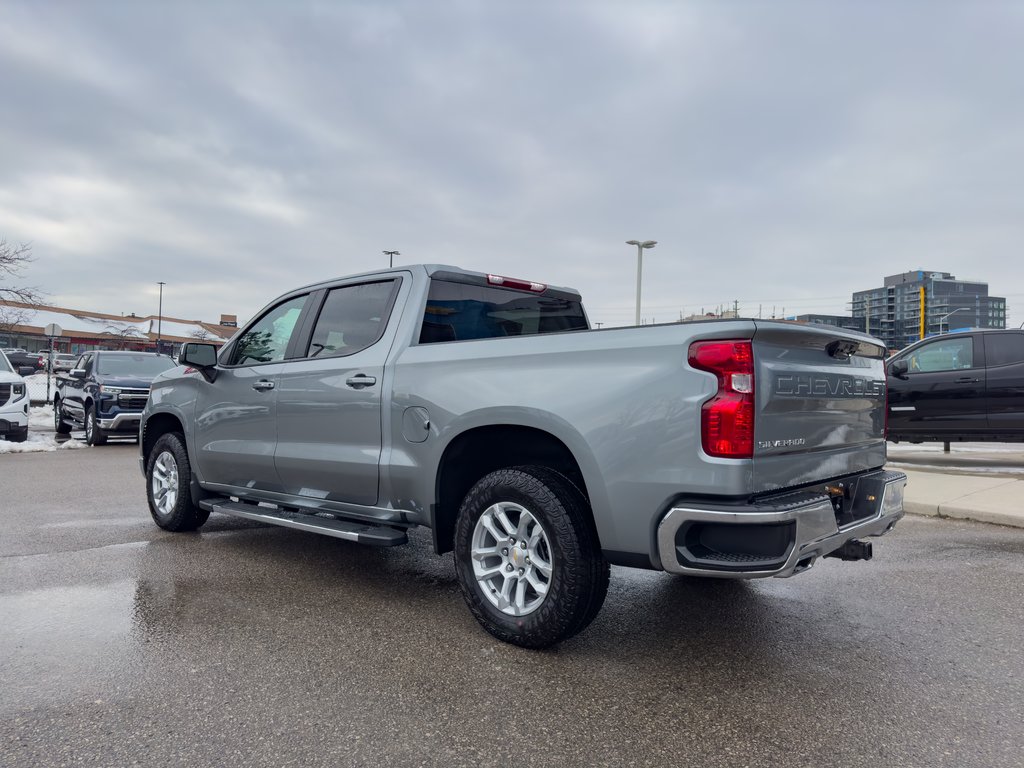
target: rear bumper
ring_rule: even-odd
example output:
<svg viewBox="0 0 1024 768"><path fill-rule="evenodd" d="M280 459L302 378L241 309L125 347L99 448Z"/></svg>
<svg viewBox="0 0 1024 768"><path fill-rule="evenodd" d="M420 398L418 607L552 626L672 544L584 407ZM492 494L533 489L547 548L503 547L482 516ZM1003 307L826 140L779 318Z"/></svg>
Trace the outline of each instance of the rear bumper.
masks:
<svg viewBox="0 0 1024 768"><path fill-rule="evenodd" d="M798 492L760 503L733 506L723 505L687 504L671 507L657 528L657 545L662 567L668 572L725 578L787 577L811 567L817 558L836 550L850 539L882 535L888 532L903 515L903 492L907 478L901 473L882 470L859 476L852 504L853 514L840 520L828 495L814 492Z"/></svg>

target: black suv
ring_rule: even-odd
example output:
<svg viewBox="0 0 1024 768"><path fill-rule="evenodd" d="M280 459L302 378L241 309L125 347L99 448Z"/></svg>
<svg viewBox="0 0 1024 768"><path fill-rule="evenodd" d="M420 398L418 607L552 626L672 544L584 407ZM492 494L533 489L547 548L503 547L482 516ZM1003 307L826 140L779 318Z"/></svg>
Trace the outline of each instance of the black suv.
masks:
<svg viewBox="0 0 1024 768"><path fill-rule="evenodd" d="M58 434L68 434L75 425L84 429L87 444L102 445L112 435L137 437L141 413L147 402L152 381L157 375L176 366L176 362L169 357L152 353L136 352L95 351L83 354L69 373L59 376L53 404L55 428Z"/></svg>
<svg viewBox="0 0 1024 768"><path fill-rule="evenodd" d="M889 409L889 439L894 442L953 441L1024 441L1024 330L976 330L951 333L925 339L899 352L887 361Z"/></svg>

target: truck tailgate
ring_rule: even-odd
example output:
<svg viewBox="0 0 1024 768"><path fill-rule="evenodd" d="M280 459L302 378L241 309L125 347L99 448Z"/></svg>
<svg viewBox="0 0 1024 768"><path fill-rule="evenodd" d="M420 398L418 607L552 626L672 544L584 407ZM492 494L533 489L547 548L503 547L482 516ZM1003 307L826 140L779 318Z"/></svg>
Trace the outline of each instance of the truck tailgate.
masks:
<svg viewBox="0 0 1024 768"><path fill-rule="evenodd" d="M758 322L753 341L756 390L753 465L753 492L760 493L809 484L884 466L886 458L885 430L886 390L883 346L868 336L832 327Z"/></svg>

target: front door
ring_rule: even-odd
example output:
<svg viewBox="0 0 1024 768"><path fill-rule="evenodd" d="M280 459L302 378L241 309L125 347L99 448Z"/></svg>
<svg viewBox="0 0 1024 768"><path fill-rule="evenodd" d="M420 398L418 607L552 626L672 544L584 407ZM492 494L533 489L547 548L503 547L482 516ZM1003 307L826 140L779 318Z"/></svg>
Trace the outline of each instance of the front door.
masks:
<svg viewBox="0 0 1024 768"><path fill-rule="evenodd" d="M888 376L889 432L898 436L956 434L960 432L983 430L987 427L985 395L985 371L980 350L975 348L980 343L972 334L956 334L925 343L894 359L908 362L908 371L904 378Z"/></svg>
<svg viewBox="0 0 1024 768"><path fill-rule="evenodd" d="M279 303L252 323L225 352L213 382L198 381L195 424L195 442L200 473L205 482L239 489L279 491L281 486L274 464L274 453L276 440L277 386L283 358L309 295L302 295Z"/></svg>
<svg viewBox="0 0 1024 768"><path fill-rule="evenodd" d="M378 501L378 474L382 444L381 406L385 367L392 336L385 333L400 283L397 278L338 286L327 292L312 330L307 348L298 352L299 359L286 361L278 380L278 435L275 465L285 492L299 496L370 506Z"/></svg>

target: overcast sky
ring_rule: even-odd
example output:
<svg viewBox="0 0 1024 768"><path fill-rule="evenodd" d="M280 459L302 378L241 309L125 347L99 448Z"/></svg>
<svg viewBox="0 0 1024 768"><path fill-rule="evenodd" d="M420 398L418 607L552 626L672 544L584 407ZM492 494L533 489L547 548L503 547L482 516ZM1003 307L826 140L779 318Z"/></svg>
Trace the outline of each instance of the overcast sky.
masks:
<svg viewBox="0 0 1024 768"><path fill-rule="evenodd" d="M276 295L301 284L387 265L381 249L401 250L400 262L439 262L579 288L595 321L611 325L633 322L636 260L628 238L659 240L644 260L644 317L660 321L739 300L742 313L846 312L852 291L881 285L883 276L920 267L988 281L992 294L1007 296L1013 327L1024 319L1024 3L834 2L569 3L565 2L256 3L0 2L0 237L33 243L36 261L24 277L54 304L110 312L156 313L156 281L165 280L164 311L173 316L216 321L222 311L247 318Z"/></svg>

